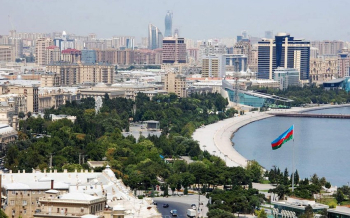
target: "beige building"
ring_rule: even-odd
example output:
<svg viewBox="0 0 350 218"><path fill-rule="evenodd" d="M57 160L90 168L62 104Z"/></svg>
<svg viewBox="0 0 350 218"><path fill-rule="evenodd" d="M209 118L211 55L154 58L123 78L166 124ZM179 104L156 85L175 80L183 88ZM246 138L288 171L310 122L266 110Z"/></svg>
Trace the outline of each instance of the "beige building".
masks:
<svg viewBox="0 0 350 218"><path fill-rule="evenodd" d="M318 83L320 84L326 81L328 81L337 78L337 69L338 69L337 64L338 60L335 58L312 58L314 59L310 59L310 82L314 83Z"/></svg>
<svg viewBox="0 0 350 218"><path fill-rule="evenodd" d="M40 208L41 211L34 214L34 217L43 217L45 218L56 217L79 218L83 216L88 214L97 215L100 217L102 217L105 208L107 197L102 197L94 196L83 193L71 193L61 194L61 192L56 190L47 190L44 196L39 198Z"/></svg>
<svg viewBox="0 0 350 218"><path fill-rule="evenodd" d="M26 97L26 106L27 112L37 113L39 108L38 93L38 86L34 85L14 85L4 84L2 87L2 94L13 94L22 95Z"/></svg>
<svg viewBox="0 0 350 218"><path fill-rule="evenodd" d="M0 45L0 62L15 62L15 54L14 49L12 45Z"/></svg>
<svg viewBox="0 0 350 218"><path fill-rule="evenodd" d="M59 74L53 73L47 72L49 73L43 74L41 75L40 80L41 83L40 84L41 87L56 87L60 86L61 79Z"/></svg>
<svg viewBox="0 0 350 218"><path fill-rule="evenodd" d="M187 97L186 86L186 77L183 75L178 74L174 72L169 72L165 75L164 80L164 84L165 90L169 93L174 93L178 96L183 98L186 97Z"/></svg>
<svg viewBox="0 0 350 218"><path fill-rule="evenodd" d="M54 64L47 65L47 70L54 73L59 74L61 80L60 85L68 86L86 83L101 83L112 84L114 75L114 66L109 64L85 64L79 63L75 64L59 63Z"/></svg>
<svg viewBox="0 0 350 218"><path fill-rule="evenodd" d="M202 58L202 77L209 78L215 77L219 77L221 78L225 76L225 72L226 72L225 68L226 64L226 61L223 55L211 55Z"/></svg>
<svg viewBox="0 0 350 218"><path fill-rule="evenodd" d="M184 38L166 37L163 39L162 50L162 62L165 64L182 63L186 63L186 58L187 54L186 50L186 46Z"/></svg>
<svg viewBox="0 0 350 218"><path fill-rule="evenodd" d="M40 87L39 90L39 111L43 111L50 108L54 107L56 109L60 106L66 104L67 102L71 102L75 100L80 100L80 92L77 91L77 88L71 87Z"/></svg>
<svg viewBox="0 0 350 218"><path fill-rule="evenodd" d="M47 48L53 45L53 40L49 38L41 38L36 41L36 46L35 55L36 63L41 66L44 66L50 63L50 60L51 58L49 56L47 53L49 51Z"/></svg>
<svg viewBox="0 0 350 218"><path fill-rule="evenodd" d="M46 48L46 59L48 64L50 63L54 63L60 61L61 59L61 51L59 47L52 45Z"/></svg>
<svg viewBox="0 0 350 218"><path fill-rule="evenodd" d="M335 40L331 41L330 40L326 40L322 41L312 41L310 46L318 49L318 55L336 55L339 53L340 53L344 46L344 42L342 41Z"/></svg>

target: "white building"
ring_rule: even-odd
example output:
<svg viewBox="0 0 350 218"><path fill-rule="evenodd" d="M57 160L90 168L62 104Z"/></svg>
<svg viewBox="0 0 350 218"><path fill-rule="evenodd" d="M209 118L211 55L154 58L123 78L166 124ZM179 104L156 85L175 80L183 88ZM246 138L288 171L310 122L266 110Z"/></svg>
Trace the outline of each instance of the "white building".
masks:
<svg viewBox="0 0 350 218"><path fill-rule="evenodd" d="M202 62L202 77L219 77L221 78L225 76L226 74L225 65L226 67L226 60L223 55L211 55L203 57Z"/></svg>
<svg viewBox="0 0 350 218"><path fill-rule="evenodd" d="M289 87L290 86L299 86L300 74L300 73L297 69L291 68L286 68L278 67L274 72L274 80L280 82L280 89L283 90Z"/></svg>

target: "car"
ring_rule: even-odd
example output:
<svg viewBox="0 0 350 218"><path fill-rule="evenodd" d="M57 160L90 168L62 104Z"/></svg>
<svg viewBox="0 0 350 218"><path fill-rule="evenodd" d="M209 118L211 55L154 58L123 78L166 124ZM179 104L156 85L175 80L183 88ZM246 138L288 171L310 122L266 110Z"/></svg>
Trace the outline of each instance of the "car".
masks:
<svg viewBox="0 0 350 218"><path fill-rule="evenodd" d="M169 204L163 204L163 208L168 208L169 206Z"/></svg>
<svg viewBox="0 0 350 218"><path fill-rule="evenodd" d="M175 209L173 209L169 212L173 215L171 216L177 216L178 214L177 215L177 210Z"/></svg>
<svg viewBox="0 0 350 218"><path fill-rule="evenodd" d="M191 208L194 209L196 209L196 204L191 204Z"/></svg>
<svg viewBox="0 0 350 218"><path fill-rule="evenodd" d="M152 202L153 205L157 205L157 202L155 201Z"/></svg>

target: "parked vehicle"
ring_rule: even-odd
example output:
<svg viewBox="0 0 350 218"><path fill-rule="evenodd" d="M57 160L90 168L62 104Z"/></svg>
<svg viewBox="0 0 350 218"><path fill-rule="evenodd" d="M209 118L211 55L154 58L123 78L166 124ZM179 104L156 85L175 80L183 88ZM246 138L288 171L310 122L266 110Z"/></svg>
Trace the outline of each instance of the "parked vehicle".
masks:
<svg viewBox="0 0 350 218"><path fill-rule="evenodd" d="M176 209L173 209L169 212L173 215L171 216L177 216L178 214Z"/></svg>
<svg viewBox="0 0 350 218"><path fill-rule="evenodd" d="M168 208L169 206L169 204L163 204L163 208Z"/></svg>
<svg viewBox="0 0 350 218"><path fill-rule="evenodd" d="M191 208L195 210L196 208L196 204L191 204Z"/></svg>
<svg viewBox="0 0 350 218"><path fill-rule="evenodd" d="M196 217L196 210L192 209L187 209L187 216L191 218Z"/></svg>

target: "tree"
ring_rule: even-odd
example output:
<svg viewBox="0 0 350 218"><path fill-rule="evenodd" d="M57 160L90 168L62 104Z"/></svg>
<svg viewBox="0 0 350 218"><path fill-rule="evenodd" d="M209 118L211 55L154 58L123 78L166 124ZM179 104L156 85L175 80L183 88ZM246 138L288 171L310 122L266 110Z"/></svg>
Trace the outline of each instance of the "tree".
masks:
<svg viewBox="0 0 350 218"><path fill-rule="evenodd" d="M300 180L298 172L298 170L296 170L295 173L294 178L294 182L296 185L299 184L299 180Z"/></svg>
<svg viewBox="0 0 350 218"><path fill-rule="evenodd" d="M337 201L338 205L339 204L343 201L344 201L345 198L343 192L339 189L338 191L337 189L336 197L335 197Z"/></svg>
<svg viewBox="0 0 350 218"><path fill-rule="evenodd" d="M253 160L251 161L249 161L247 165L247 172L250 176L252 178L253 182L260 182L262 178L263 174L263 169L259 164L257 161Z"/></svg>
<svg viewBox="0 0 350 218"><path fill-rule="evenodd" d="M329 189L330 187L331 189L331 183L330 182L326 182L325 184L325 188Z"/></svg>
<svg viewBox="0 0 350 218"><path fill-rule="evenodd" d="M29 110L27 113L27 118L30 118L32 114Z"/></svg>
<svg viewBox="0 0 350 218"><path fill-rule="evenodd" d="M305 210L304 214L303 214L299 217L304 218L313 218L313 208L309 205L305 207Z"/></svg>
<svg viewBox="0 0 350 218"><path fill-rule="evenodd" d="M258 218L267 218L267 214L264 209L260 209L262 210L256 210L255 213L256 214Z"/></svg>
<svg viewBox="0 0 350 218"><path fill-rule="evenodd" d="M289 190L288 186L280 185L278 185L275 189L271 189L267 192L272 193L273 193L277 194L280 200L284 198L285 195L289 194L290 191Z"/></svg>
<svg viewBox="0 0 350 218"><path fill-rule="evenodd" d="M211 209L207 214L208 218L235 218L235 216L231 213L228 212L224 210L218 209Z"/></svg>
<svg viewBox="0 0 350 218"><path fill-rule="evenodd" d="M8 217L2 209L0 209L0 218L8 218Z"/></svg>
<svg viewBox="0 0 350 218"><path fill-rule="evenodd" d="M18 117L21 119L23 119L25 116L24 111L23 113L22 111L18 113Z"/></svg>

